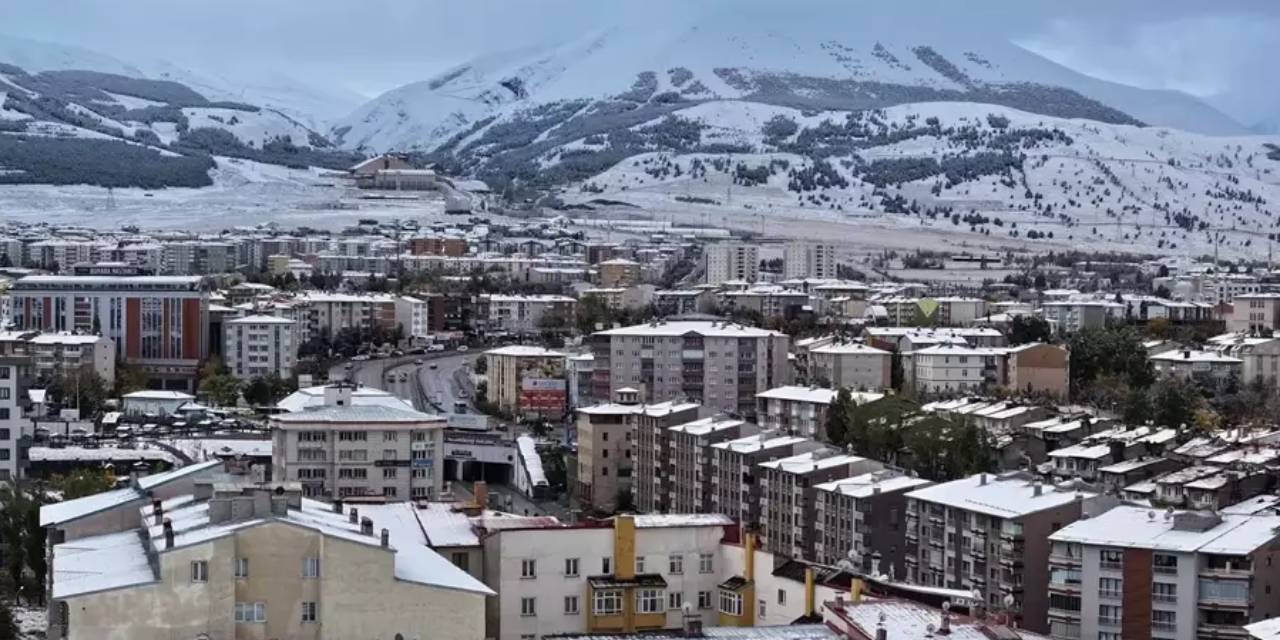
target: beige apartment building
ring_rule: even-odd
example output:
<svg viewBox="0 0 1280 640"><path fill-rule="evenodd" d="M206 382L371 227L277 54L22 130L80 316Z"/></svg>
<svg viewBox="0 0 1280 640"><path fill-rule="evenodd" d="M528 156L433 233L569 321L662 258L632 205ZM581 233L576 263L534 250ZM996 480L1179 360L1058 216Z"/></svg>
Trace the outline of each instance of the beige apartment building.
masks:
<svg viewBox="0 0 1280 640"><path fill-rule="evenodd" d="M767 431L711 445L711 468L712 512L727 514L746 527L758 528L762 523L761 500L763 483L760 463L788 457L820 448L817 442L797 436L783 434L776 431Z"/></svg>
<svg viewBox="0 0 1280 640"><path fill-rule="evenodd" d="M719 417L709 417L668 428L669 455L667 471L657 474L666 478L666 496L660 508L654 510L675 513L714 513L712 505L712 445L721 442L734 440L757 431L755 425L738 420ZM637 477L643 475L638 468Z"/></svg>
<svg viewBox="0 0 1280 640"><path fill-rule="evenodd" d="M655 441L645 436L697 418L700 407L693 403L667 402L647 405L639 403L637 391L623 388L615 394L616 402L578 408L577 432L578 440L577 476L574 484L573 499L581 505L603 512L613 512L617 507L617 500L621 491L631 491L637 503L652 504L652 483L637 484L632 481L635 464L652 468L657 462L660 448L655 448Z"/></svg>
<svg viewBox="0 0 1280 640"><path fill-rule="evenodd" d="M860 390L875 391L890 388L892 353L862 343L850 342L838 342L808 350L809 369L812 380L819 384L836 388L847 387Z"/></svg>
<svg viewBox="0 0 1280 640"><path fill-rule="evenodd" d="M754 282L759 281L759 246L751 244L728 242L705 245L703 249L705 283L716 285L729 281Z"/></svg>
<svg viewBox="0 0 1280 640"><path fill-rule="evenodd" d="M757 468L761 479L760 506L766 548L773 553L797 559L814 560L816 546L815 526L817 519L817 484L880 470L884 466L880 462L823 448L780 459L760 463Z"/></svg>
<svg viewBox="0 0 1280 640"><path fill-rule="evenodd" d="M398 505L407 512L375 522L357 511L304 498L299 483L255 483L240 475L217 482L197 482L193 493L113 509L122 526L112 531L52 545L49 637L72 640L134 640L286 638L301 640L347 640L351 638L451 638L480 640L485 637L485 600L495 592L418 541L420 534L401 524L414 518L410 504ZM92 512L107 494L99 494L51 507Z"/></svg>
<svg viewBox="0 0 1280 640"><path fill-rule="evenodd" d="M377 496L392 500L429 499L440 496L443 485L443 439L445 422L443 418L396 406L353 404L354 385L339 383L325 387L324 405L271 418L273 453L273 479L299 482L304 495L341 498Z"/></svg>
<svg viewBox="0 0 1280 640"><path fill-rule="evenodd" d="M789 337L779 332L720 321L658 321L652 323L598 332L592 335L591 345L595 361L593 392L598 397L608 397L621 388L637 389L643 401L651 403L682 399L702 404L712 411L720 411L749 420L756 412L755 394L786 383L790 374L788 359Z"/></svg>
<svg viewBox="0 0 1280 640"><path fill-rule="evenodd" d="M511 345L490 350L484 353L487 362L488 398L501 410L513 415L535 415L551 418L563 417L567 400L566 388L567 384L564 378L565 354L541 347L520 345Z"/></svg>
<svg viewBox="0 0 1280 640"><path fill-rule="evenodd" d="M622 258L616 258L598 263L599 284L600 288L626 288L641 283L641 265L637 262Z"/></svg>

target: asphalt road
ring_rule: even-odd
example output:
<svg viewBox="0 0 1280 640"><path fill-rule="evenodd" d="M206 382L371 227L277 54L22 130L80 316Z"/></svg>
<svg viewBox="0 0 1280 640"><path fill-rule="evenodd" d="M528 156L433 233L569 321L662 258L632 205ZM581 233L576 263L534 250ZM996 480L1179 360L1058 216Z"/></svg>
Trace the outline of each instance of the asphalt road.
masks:
<svg viewBox="0 0 1280 640"><path fill-rule="evenodd" d="M465 399L469 412L475 411L470 402L474 393L468 374L478 354L469 352L437 352L428 354L355 362L349 371L342 364L330 370L330 379L346 378L362 385L387 391L409 402L419 410L452 414L456 401ZM423 365L415 364L422 359Z"/></svg>

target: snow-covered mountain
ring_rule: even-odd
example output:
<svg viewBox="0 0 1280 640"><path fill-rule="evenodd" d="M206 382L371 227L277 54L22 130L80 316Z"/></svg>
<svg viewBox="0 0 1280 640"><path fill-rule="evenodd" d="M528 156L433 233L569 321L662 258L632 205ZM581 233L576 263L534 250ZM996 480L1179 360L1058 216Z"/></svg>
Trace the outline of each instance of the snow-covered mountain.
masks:
<svg viewBox="0 0 1280 640"><path fill-rule="evenodd" d="M425 81L402 86L362 106L334 129L344 146L379 151L394 149L436 149L456 134L491 118L504 121L517 112L557 102L587 100L597 105L625 100L644 104L688 102L710 99L741 99L789 106L871 108L918 101L951 100L1001 103L1051 115L1093 117L1108 121L1134 121L1216 135L1245 133L1244 127L1200 100L1179 92L1138 89L1085 76L992 35L919 21L908 3L843 3L843 9L824 6L821 11L806 11L803 2L771 10L756 8L713 13L683 24L663 25L655 21L612 28L564 43L483 57Z"/></svg>

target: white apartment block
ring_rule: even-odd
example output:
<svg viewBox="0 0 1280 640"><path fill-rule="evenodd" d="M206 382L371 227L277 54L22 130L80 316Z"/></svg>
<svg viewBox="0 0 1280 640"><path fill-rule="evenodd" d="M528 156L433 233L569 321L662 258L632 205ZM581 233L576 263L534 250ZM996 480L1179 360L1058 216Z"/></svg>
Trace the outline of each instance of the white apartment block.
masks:
<svg viewBox="0 0 1280 640"><path fill-rule="evenodd" d="M396 297L395 304L396 324L402 328L404 337L409 340L429 338L431 334L429 322L428 302L415 297L402 295Z"/></svg>
<svg viewBox="0 0 1280 640"><path fill-rule="evenodd" d="M1240 380L1244 385L1258 382L1271 387L1280 386L1280 338L1264 337L1253 337L1241 333L1216 336L1207 343L1206 348L1214 350L1225 356L1241 359Z"/></svg>
<svg viewBox="0 0 1280 640"><path fill-rule="evenodd" d="M87 334L75 334L66 332L46 333L31 331L0 331L0 355L29 356L33 378L46 380L73 371L93 370L108 386L114 384L116 356L115 343L106 337Z"/></svg>
<svg viewBox="0 0 1280 640"><path fill-rule="evenodd" d="M23 431L29 421L24 418L19 399L23 392L23 388L18 377L22 367L26 365L26 359L6 357L0 359L0 484L7 483L22 476L26 456L24 435L32 435Z"/></svg>
<svg viewBox="0 0 1280 640"><path fill-rule="evenodd" d="M837 278L836 261L836 249L834 243L810 242L791 242L784 247L783 271L783 277L788 279L797 278L813 278L832 279Z"/></svg>
<svg viewBox="0 0 1280 640"><path fill-rule="evenodd" d="M1272 592L1280 580L1280 563L1273 563L1280 543L1280 516L1270 509L1260 512L1230 507L1220 512L1153 511L1145 507L1120 506L1098 516L1072 524L1051 535L1050 630L1054 638L1116 640L1124 638L1156 638L1172 640L1195 640L1201 638L1248 638L1244 625L1280 615L1280 600Z"/></svg>
<svg viewBox="0 0 1280 640"><path fill-rule="evenodd" d="M338 498L380 496L388 500L430 499L441 495L443 484L444 418L394 406L353 404L353 385L335 384L325 388L325 403L323 407L274 416L271 420L273 455L273 479L301 483L304 495Z"/></svg>
<svg viewBox="0 0 1280 640"><path fill-rule="evenodd" d="M511 529L499 529L483 538L485 582L501 595L488 603L486 619L489 635L498 640L522 640L565 634L618 633L681 628L686 604L706 621L717 620L714 594L726 576L721 559L721 543L733 522L727 517L715 514L617 516L604 526L527 526Z"/></svg>
<svg viewBox="0 0 1280 640"><path fill-rule="evenodd" d="M717 243L706 245L703 250L705 283L719 285L728 281L755 282L759 280L759 249L758 245L739 243Z"/></svg>
<svg viewBox="0 0 1280 640"><path fill-rule="evenodd" d="M829 449L821 449L757 464L761 480L760 507L762 518L762 530L768 551L793 558L813 560L816 548L815 536L817 484L879 470L884 466L879 462Z"/></svg>
<svg viewBox="0 0 1280 640"><path fill-rule="evenodd" d="M1226 322L1227 331L1238 332L1250 332L1273 331L1280 328L1280 294L1272 293L1249 293L1235 296L1232 302L1232 310Z"/></svg>
<svg viewBox="0 0 1280 640"><path fill-rule="evenodd" d="M566 323L571 323L574 317L577 301L571 297L559 295L492 295L481 298L487 305L487 325L489 331L517 334L533 334L541 331L543 318L548 316L559 319Z"/></svg>
<svg viewBox="0 0 1280 640"><path fill-rule="evenodd" d="M762 428L812 439L824 440L828 409L838 393L835 389L817 387L783 386L757 394L757 408L756 417ZM859 405L882 398L883 394L875 393L851 392L852 401Z"/></svg>
<svg viewBox="0 0 1280 640"><path fill-rule="evenodd" d="M306 313L306 335L332 338L344 329L359 329L372 330L378 327L388 331L396 325L396 297L388 294L351 294L315 291L307 291L299 296Z"/></svg>
<svg viewBox="0 0 1280 640"><path fill-rule="evenodd" d="M903 367L909 382L924 393L961 393L978 391L989 385L1002 383L1001 361L1007 351L1000 349L947 345L926 348L905 354Z"/></svg>
<svg viewBox="0 0 1280 640"><path fill-rule="evenodd" d="M1223 381L1233 378L1241 381L1243 370L1243 359L1223 354L1215 350L1198 350L1186 349L1162 352L1148 357L1157 375L1169 376L1188 379Z"/></svg>
<svg viewBox="0 0 1280 640"><path fill-rule="evenodd" d="M233 376L242 380L246 380L274 375L286 380L292 378L299 345L295 342L297 334L296 324L293 320L271 315L253 315L225 321L223 325L223 345L224 363Z"/></svg>

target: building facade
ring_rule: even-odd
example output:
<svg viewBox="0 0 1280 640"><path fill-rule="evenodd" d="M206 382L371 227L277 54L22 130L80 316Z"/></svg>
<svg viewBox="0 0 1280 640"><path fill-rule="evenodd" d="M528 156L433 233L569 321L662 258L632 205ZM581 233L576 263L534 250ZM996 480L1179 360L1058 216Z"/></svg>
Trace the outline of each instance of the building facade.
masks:
<svg viewBox="0 0 1280 640"><path fill-rule="evenodd" d="M832 449L819 449L785 458L763 462L757 465L761 481L760 508L762 516L761 531L765 541L765 548L773 553L793 558L813 560L816 552L817 498L817 484L879 470L884 466L876 461L842 453Z"/></svg>
<svg viewBox="0 0 1280 640"><path fill-rule="evenodd" d="M815 532L814 561L831 567L847 559L868 574L883 573L895 580L906 580L906 493L933 484L929 481L890 470L882 470L817 484L815 496Z"/></svg>
<svg viewBox="0 0 1280 640"><path fill-rule="evenodd" d="M700 406L693 403L668 402L652 404L640 404L636 390L624 389L615 394L615 402L579 408L577 412L578 463L573 498L578 503L598 511L611 512L617 508L619 498L624 493L633 496L636 505L652 509L660 501L653 482L633 482L635 466L652 469L656 475L667 462L665 428L697 419Z"/></svg>
<svg viewBox="0 0 1280 640"><path fill-rule="evenodd" d="M831 243L813 242L791 242L784 247L783 270L783 277L788 279L795 278L812 278L833 279L838 277L836 267L835 245Z"/></svg>
<svg viewBox="0 0 1280 640"><path fill-rule="evenodd" d="M286 380L292 379L299 345L295 341L297 334L296 322L279 316L253 315L229 320L223 322L223 360L231 374L242 380L246 380L274 375Z"/></svg>
<svg viewBox="0 0 1280 640"><path fill-rule="evenodd" d="M489 398L499 409L512 415L559 419L565 415L567 400L565 373L565 354L540 347L513 345L486 351L488 390Z"/></svg>
<svg viewBox="0 0 1280 640"><path fill-rule="evenodd" d="M759 247L753 244L733 243L717 243L704 246L703 251L705 282L709 284L719 284L730 281L755 282L759 280Z"/></svg>

